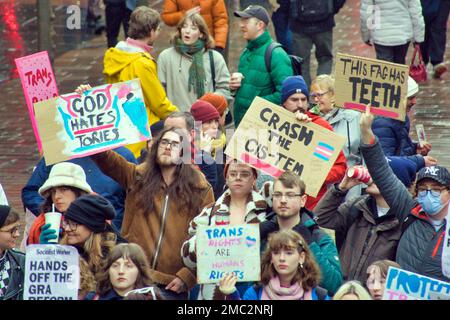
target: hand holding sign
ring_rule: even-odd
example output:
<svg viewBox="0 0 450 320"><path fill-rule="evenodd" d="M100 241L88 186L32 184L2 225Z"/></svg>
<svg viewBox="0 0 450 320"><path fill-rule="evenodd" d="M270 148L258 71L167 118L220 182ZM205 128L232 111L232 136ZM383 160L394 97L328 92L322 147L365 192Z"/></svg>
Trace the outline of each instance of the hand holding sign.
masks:
<svg viewBox="0 0 450 320"><path fill-rule="evenodd" d="M229 295L236 291L236 287L235 286L238 279L236 275L233 273L229 273L231 274L225 274L223 278L220 280L219 285L219 290L225 295Z"/></svg>
<svg viewBox="0 0 450 320"><path fill-rule="evenodd" d="M374 135L371 128L373 123L374 117L370 112L371 108L369 104L366 105L365 113L362 114L360 119L361 139L362 140L364 144L370 144L373 139L374 139Z"/></svg>

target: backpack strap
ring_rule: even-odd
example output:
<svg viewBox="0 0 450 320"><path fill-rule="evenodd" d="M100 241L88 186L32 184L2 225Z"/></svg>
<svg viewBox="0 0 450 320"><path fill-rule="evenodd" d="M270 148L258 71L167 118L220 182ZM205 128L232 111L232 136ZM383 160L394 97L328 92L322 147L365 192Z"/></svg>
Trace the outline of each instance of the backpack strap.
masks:
<svg viewBox="0 0 450 320"><path fill-rule="evenodd" d="M215 92L216 88L215 71L215 66L214 62L213 51L211 50L209 50L210 66L212 79L213 89Z"/></svg>
<svg viewBox="0 0 450 320"><path fill-rule="evenodd" d="M271 63L272 53L274 49L278 47L282 47L281 43L273 42L269 44L270 45L266 48L265 55L265 63L266 69L268 72L269 74L271 71Z"/></svg>

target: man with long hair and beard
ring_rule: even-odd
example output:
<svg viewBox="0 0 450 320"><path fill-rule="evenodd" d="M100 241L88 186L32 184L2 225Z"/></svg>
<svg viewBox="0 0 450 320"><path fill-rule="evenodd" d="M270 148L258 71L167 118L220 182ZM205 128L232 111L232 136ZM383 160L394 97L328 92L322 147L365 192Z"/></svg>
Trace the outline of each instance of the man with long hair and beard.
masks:
<svg viewBox="0 0 450 320"><path fill-rule="evenodd" d="M186 150L189 150L189 141L181 131L171 127L163 130L155 139L144 163L137 165L132 164L113 152L108 151L92 156L103 172L111 177L124 187L127 192L124 217L122 228L122 235L130 242L137 243L142 247L149 258L152 271L152 280L164 291L167 298L180 299L187 299L189 290L196 284L196 275L184 266L180 253L182 243L188 236L188 230L189 222L200 213L204 207L214 202L213 189L200 171L195 169L190 161L190 155L185 159Z"/></svg>

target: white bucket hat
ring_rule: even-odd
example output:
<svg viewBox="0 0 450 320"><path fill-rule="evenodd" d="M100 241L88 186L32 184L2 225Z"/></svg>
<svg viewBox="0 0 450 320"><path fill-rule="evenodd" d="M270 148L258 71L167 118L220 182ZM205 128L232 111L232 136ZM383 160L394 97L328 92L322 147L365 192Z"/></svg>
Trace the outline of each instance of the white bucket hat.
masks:
<svg viewBox="0 0 450 320"><path fill-rule="evenodd" d="M419 90L419 87L416 81L410 76L408 76L407 91L407 97L409 98L417 94Z"/></svg>
<svg viewBox="0 0 450 320"><path fill-rule="evenodd" d="M92 193L92 189L87 182L85 173L82 167L76 164L67 162L61 162L53 166L51 170L48 178L45 182L39 189L39 194L44 196L47 191L52 188L62 186L68 186L77 188L82 190L88 193Z"/></svg>

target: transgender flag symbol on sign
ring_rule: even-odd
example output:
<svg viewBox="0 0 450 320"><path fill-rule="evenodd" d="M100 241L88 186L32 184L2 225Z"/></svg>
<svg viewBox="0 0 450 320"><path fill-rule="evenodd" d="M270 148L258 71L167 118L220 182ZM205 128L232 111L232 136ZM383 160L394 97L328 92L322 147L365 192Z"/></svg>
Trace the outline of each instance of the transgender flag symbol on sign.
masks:
<svg viewBox="0 0 450 320"><path fill-rule="evenodd" d="M324 161L329 161L332 156L335 149L331 146L325 143L321 142L319 142L318 146L317 146L313 155Z"/></svg>

